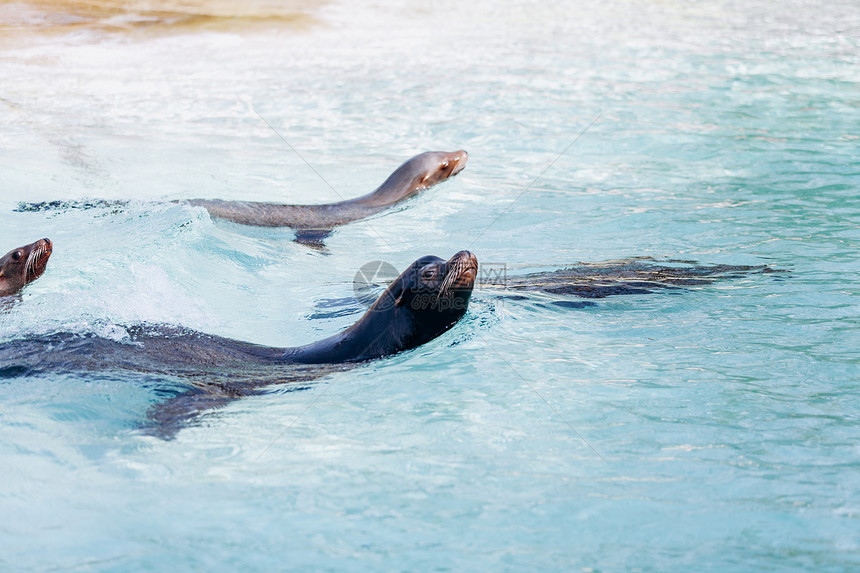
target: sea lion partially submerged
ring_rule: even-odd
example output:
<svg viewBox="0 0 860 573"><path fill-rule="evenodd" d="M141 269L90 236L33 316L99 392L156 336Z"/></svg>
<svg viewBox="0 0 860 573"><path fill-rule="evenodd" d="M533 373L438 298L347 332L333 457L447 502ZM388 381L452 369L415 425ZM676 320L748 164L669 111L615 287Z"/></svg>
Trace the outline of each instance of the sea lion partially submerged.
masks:
<svg viewBox="0 0 860 573"><path fill-rule="evenodd" d="M460 251L447 261L431 256L419 258L391 284L356 323L339 333L319 341L295 348L268 347L174 327L137 325L128 329L129 340L118 341L91 334L60 333L0 343L0 378L11 378L47 371L106 371L127 370L177 376L193 384L189 390L155 406L149 415L153 432L162 437L170 437L201 410L219 406L271 384L305 382L364 361L375 359L417 347L437 337L455 325L466 312L477 275L477 258L467 251Z"/></svg>
<svg viewBox="0 0 860 573"><path fill-rule="evenodd" d="M211 216L244 225L268 227L288 227L295 230L297 242L319 249L323 248L323 241L335 227L366 218L376 214L416 195L420 192L457 174L465 167L468 157L467 151L460 150L453 152L424 152L408 160L396 170L374 191L361 197L328 204L302 205L258 202L193 199L188 202L192 205L205 207Z"/></svg>
<svg viewBox="0 0 860 573"><path fill-rule="evenodd" d="M408 199L428 188L454 176L464 169L468 158L468 153L463 150L451 152L424 152L408 160L397 169L374 191L361 197L328 204L304 205L210 199L195 199L175 202L204 207L211 217L228 220L241 225L269 227L288 227L296 230L296 241L313 247L322 248L322 242L335 227L372 216ZM15 211L22 212L63 211L79 209L103 209L120 210L126 205L126 201L93 199L82 201L50 201L35 203L19 203Z"/></svg>
<svg viewBox="0 0 860 573"><path fill-rule="evenodd" d="M27 245L14 249L0 258L0 297L14 296L20 292L23 287L40 277L45 270L49 258L52 252L52 244L49 239L44 238Z"/></svg>
<svg viewBox="0 0 860 573"><path fill-rule="evenodd" d="M700 265L694 261L672 260L659 261L650 257L633 258L593 263L582 263L552 271L508 276L495 286L514 291L536 291L559 295L572 295L583 298L597 299L618 295L640 295L666 290L670 291L699 286L707 286L723 280L737 279L750 275L782 272L765 265L730 265L722 264Z"/></svg>
<svg viewBox="0 0 860 573"><path fill-rule="evenodd" d="M306 232L323 232L344 224L368 217L416 195L420 192L457 174L465 167L468 157L467 151L461 150L453 152L426 152L409 159L390 175L375 191L357 198L328 204L300 205L254 202L195 199L188 201L192 205L205 207L211 216L246 225L272 227L287 227Z"/></svg>

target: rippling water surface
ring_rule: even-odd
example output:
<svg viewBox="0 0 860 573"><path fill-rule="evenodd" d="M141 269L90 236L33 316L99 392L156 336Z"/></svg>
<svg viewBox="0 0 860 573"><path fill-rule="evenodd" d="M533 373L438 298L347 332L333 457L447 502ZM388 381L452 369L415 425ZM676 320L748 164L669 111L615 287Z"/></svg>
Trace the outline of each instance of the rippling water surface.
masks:
<svg viewBox="0 0 860 573"><path fill-rule="evenodd" d="M147 411L177 381L141 374L44 374L0 382L0 570L632 571L855 570L860 566L860 326L858 322L860 218L860 10L854 1L747 2L415 3L387 1L358 3L0 3L0 252L48 235L56 245L47 271L0 320L0 341L64 329L121 338L130 323L169 323L269 345L297 345L338 331L357 315L318 317L319 301L351 296L353 274L367 261L382 260L401 269L419 256L471 249L488 271L503 268L510 274L630 257L694 260L704 264L768 265L786 271L649 295L609 297L580 310L540 304L560 297L536 294L512 301L478 289L465 321L425 347L327 378L300 392L280 387L209 414L166 443L137 431ZM294 243L290 230L239 228L172 200L197 197L313 203L357 196L375 188L400 162L426 149L469 150L467 170L394 211L336 230L323 253ZM19 201L131 199L127 207L18 213Z"/></svg>

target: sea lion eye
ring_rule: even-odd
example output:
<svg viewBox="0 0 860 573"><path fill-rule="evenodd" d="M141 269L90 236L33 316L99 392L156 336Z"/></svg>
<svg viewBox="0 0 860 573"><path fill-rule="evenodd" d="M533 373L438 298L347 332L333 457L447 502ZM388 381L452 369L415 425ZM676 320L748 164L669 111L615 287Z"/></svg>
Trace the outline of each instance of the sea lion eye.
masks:
<svg viewBox="0 0 860 573"><path fill-rule="evenodd" d="M440 167L442 169L446 169L449 165L449 161L446 161L442 163Z"/></svg>
<svg viewBox="0 0 860 573"><path fill-rule="evenodd" d="M19 261L23 256L23 252L21 251L14 251L11 256L12 260L15 261Z"/></svg>
<svg viewBox="0 0 860 573"><path fill-rule="evenodd" d="M436 273L436 269L434 268L425 268L422 272L422 279L427 280L433 279L435 277Z"/></svg>

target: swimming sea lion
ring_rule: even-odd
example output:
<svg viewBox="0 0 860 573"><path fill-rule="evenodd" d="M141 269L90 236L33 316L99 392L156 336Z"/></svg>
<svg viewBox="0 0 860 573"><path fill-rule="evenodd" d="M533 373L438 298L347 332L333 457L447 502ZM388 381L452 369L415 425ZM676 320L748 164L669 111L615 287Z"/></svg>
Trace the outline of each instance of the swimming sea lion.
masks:
<svg viewBox="0 0 860 573"><path fill-rule="evenodd" d="M322 248L322 242L334 227L362 219L378 213L419 193L424 190L457 174L464 168L468 159L468 152L462 150L453 152L424 152L407 161L391 174L379 188L364 196L334 203L313 205L300 205L208 199L196 199L175 202L205 207L212 217L224 219L243 225L273 227L290 227L296 231L296 241L317 248ZM116 212L122 209L128 202L113 200L87 200L83 201L51 201L35 203L20 202L14 211L21 212L64 211L76 209L110 209Z"/></svg>
<svg viewBox="0 0 860 573"><path fill-rule="evenodd" d="M338 226L371 216L407 199L432 186L454 176L465 167L468 157L467 151L462 150L453 152L426 152L409 159L396 170L374 191L361 197L329 204L307 205L293 205L272 203L195 199L188 201L192 205L205 207L211 216L246 225L272 227L290 227L307 234L324 233Z"/></svg>
<svg viewBox="0 0 860 573"><path fill-rule="evenodd" d="M44 238L30 244L13 250L0 258L0 297L12 296L17 294L23 287L37 279L43 274L52 251L52 244L49 239Z"/></svg>
<svg viewBox="0 0 860 573"><path fill-rule="evenodd" d="M737 279L749 275L781 272L766 265L700 265L694 261L672 260L659 261L650 257L633 258L593 263L582 263L553 271L507 276L496 285L508 290L523 291L538 291L551 294L570 295L585 298L604 298L610 296L648 294L664 290L678 290L690 287L711 285L720 280Z"/></svg>
<svg viewBox="0 0 860 573"><path fill-rule="evenodd" d="M192 382L192 388L154 407L149 416L154 425L153 432L162 437L170 437L187 421L204 409L219 406L267 385L289 382L305 382L361 362L386 356L419 346L437 337L455 325L466 312L477 274L477 258L467 251L460 251L447 261L431 255L418 259L392 283L356 323L339 333L319 341L295 348L277 348L258 345L174 327L144 325L128 328L129 340L118 341L89 334L60 333L0 343L0 378L11 378L44 371L98 371L127 370L177 376Z"/></svg>

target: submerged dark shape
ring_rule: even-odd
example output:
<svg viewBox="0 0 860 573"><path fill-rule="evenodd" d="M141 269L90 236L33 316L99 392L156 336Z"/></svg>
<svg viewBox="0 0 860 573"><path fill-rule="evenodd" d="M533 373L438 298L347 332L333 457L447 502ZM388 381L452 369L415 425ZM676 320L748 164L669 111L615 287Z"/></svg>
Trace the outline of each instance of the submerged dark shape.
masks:
<svg viewBox="0 0 860 573"><path fill-rule="evenodd" d="M765 265L701 265L694 261L670 260L660 261L646 256L626 259L577 264L554 271L514 275L488 271L478 285L482 291L505 300L529 302L528 292L538 292L559 295L570 295L587 299L600 299L612 296L650 294L662 291L681 292L692 287L711 285L719 281L737 279L751 275L778 273L784 272ZM317 310L307 318L316 319L327 319L356 313L362 310L360 302L354 296L340 299L326 299L317 302ZM561 300L549 303L559 308L578 309L594 306L595 302Z"/></svg>
<svg viewBox="0 0 860 573"><path fill-rule="evenodd" d="M37 202L19 202L14 212L30 213L47 212L52 212L63 213L69 211L99 209L111 209L113 214L122 213L130 201L121 200L86 199L88 200L57 200Z"/></svg>
<svg viewBox="0 0 860 573"><path fill-rule="evenodd" d="M296 230L296 241L314 248L322 248L324 240L335 227L372 216L414 196L426 189L456 175L465 168L469 156L465 150L450 152L424 152L408 160L397 169L374 191L361 197L328 204L304 205L210 199L192 199L187 201L189 205L204 207L212 217L223 219L242 225L269 227L288 227ZM57 201L34 203L20 203L15 211L21 212L59 211L100 208L119 210L126 204L121 201L88 200L75 202Z"/></svg>
<svg viewBox="0 0 860 573"><path fill-rule="evenodd" d="M583 263L554 271L507 276L502 284L492 286L518 291L538 291L553 294L572 295L584 298L602 298L618 295L648 294L664 290L679 290L688 287L709 285L722 280L738 279L750 275L781 272L766 265L700 265L693 261L670 260L658 261L649 257L634 258L594 263Z"/></svg>
<svg viewBox="0 0 860 573"><path fill-rule="evenodd" d="M44 238L27 245L14 249L0 258L0 297L10 297L18 294L23 287L39 278L44 272L49 258L52 252L52 244L49 239Z"/></svg>
<svg viewBox="0 0 860 573"><path fill-rule="evenodd" d="M356 323L339 333L319 341L296 348L268 347L169 326L135 326L128 329L128 338L120 341L87 334L59 333L0 344L0 377L18 377L45 371L110 371L125 370L174 376L191 383L192 388L154 406L149 415L152 433L168 438L202 410L222 405L238 397L254 393L264 386L289 382L305 382L358 363L417 347L435 338L454 326L466 311L477 274L477 259L467 251L460 251L447 261L433 256L421 257L399 276Z"/></svg>

